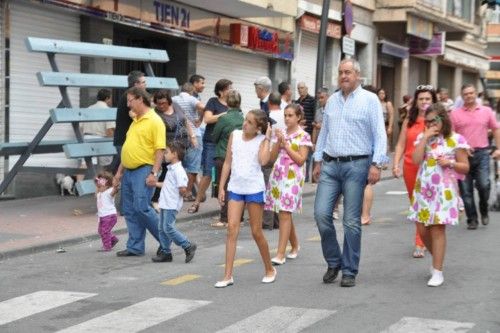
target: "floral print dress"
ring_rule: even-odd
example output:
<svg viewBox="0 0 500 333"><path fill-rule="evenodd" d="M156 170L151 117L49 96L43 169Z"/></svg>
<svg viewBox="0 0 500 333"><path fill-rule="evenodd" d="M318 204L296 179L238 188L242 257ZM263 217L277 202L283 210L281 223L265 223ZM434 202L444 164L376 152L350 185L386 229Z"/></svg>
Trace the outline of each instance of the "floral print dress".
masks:
<svg viewBox="0 0 500 333"><path fill-rule="evenodd" d="M266 197L265 210L277 212L281 211L294 212L300 212L302 207L302 188L304 184L305 172L305 163L301 166L297 165L289 156L284 148L280 148L276 162L274 164L266 189ZM300 146L312 147L311 136L301 128L298 131L290 135L286 134L286 130L283 131L285 139L291 145L291 149L298 153ZM273 137L273 144L278 142Z"/></svg>
<svg viewBox="0 0 500 333"><path fill-rule="evenodd" d="M457 180L463 179L465 175L459 174L450 168L439 166L437 162L439 157L443 157L447 159L455 161L455 154L457 149L468 149L469 147L464 137L456 133L452 133L451 137L445 138L441 135L430 140L425 148L424 160L418 172L408 216L408 219L412 221L422 223L426 226L435 225L457 225L459 220L459 207L463 205L458 189ZM423 134L420 134L415 141L415 146L423 139Z"/></svg>

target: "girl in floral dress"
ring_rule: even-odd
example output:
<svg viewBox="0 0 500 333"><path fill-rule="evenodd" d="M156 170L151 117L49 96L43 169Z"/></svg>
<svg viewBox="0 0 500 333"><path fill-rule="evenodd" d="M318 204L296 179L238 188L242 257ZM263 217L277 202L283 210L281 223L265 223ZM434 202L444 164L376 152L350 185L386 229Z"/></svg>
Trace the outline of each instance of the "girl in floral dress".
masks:
<svg viewBox="0 0 500 333"><path fill-rule="evenodd" d="M457 225L459 220L459 206L461 202L456 179L469 172L469 165L467 152L468 146L464 138L451 130L451 123L447 111L439 102L428 108L425 115L425 128L423 133L418 136L415 142L416 147L413 156L414 163L421 165L418 173L408 217L412 221L422 223L426 228L419 228L421 235L426 247L432 255L432 277L428 282L428 286L440 286L443 282L443 264L446 246L446 236L445 231L446 225Z"/></svg>
<svg viewBox="0 0 500 333"><path fill-rule="evenodd" d="M277 256L271 259L273 265L280 265L284 264L287 258L292 259L296 259L299 249L299 245L292 218L292 213L296 211L300 212L302 207L302 188L304 183L305 171L304 164L307 158L309 149L312 145L310 135L301 128L299 124L304 118L304 113L300 105L296 104L290 104L285 108L284 112L286 131L276 131L273 140L273 144L271 152L271 160L276 160L267 185L265 209L279 213L279 238ZM285 257L286 247L289 240L292 248L289 254Z"/></svg>

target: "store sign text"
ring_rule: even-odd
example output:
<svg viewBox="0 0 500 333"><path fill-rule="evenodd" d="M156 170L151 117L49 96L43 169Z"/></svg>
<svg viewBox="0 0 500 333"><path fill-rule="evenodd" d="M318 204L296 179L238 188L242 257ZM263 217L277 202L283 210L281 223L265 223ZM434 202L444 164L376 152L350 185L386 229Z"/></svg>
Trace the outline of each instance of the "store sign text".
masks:
<svg viewBox="0 0 500 333"><path fill-rule="evenodd" d="M248 45L249 48L275 54L279 54L278 33L269 31L265 29L261 29L254 27L249 27L248 32L249 36Z"/></svg>
<svg viewBox="0 0 500 333"><path fill-rule="evenodd" d="M188 29L190 26L190 11L187 9L179 6L161 2L157 1L153 1L153 6L155 7L156 19L159 22L179 27Z"/></svg>

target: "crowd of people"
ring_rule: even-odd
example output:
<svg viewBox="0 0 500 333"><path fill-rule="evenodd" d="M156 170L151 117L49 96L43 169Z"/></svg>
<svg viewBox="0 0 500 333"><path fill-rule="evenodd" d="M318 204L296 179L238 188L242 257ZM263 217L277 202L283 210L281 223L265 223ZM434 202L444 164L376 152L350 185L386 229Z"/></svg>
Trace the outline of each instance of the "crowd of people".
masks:
<svg viewBox="0 0 500 333"><path fill-rule="evenodd" d="M323 276L324 283L333 283L342 272L340 286L355 287L361 252L361 225L371 223L372 186L380 180L382 170L389 164L388 147L398 115L400 129L392 163L394 177L403 176L409 198L408 219L416 224L414 258L422 258L427 250L433 257L429 287L443 284L443 265L446 246L446 225L457 225L460 211L465 210L468 230L489 224L488 209L490 156L488 134L492 132L496 146L500 148L500 128L491 109L478 103L475 87L470 84L463 85L459 104L451 102L445 89L437 91L430 85L418 85L413 96L405 96L403 105L396 114L385 90L360 86L360 64L352 58L340 61L338 73L338 89L331 96L327 88L320 88L313 98L304 82L297 83L298 99L293 102L291 85L283 81L274 92L268 76L255 79L256 108L245 112L241 110L241 96L228 79L219 79L214 86L214 96L204 103L199 98L205 87L203 75L194 75L181 88L180 94L172 97L168 91L157 91L152 98L147 91L144 73L133 71L128 76L130 88L121 96L118 104L114 142L118 153L109 168L115 176L102 172L96 179L99 225L104 251L110 251L119 240L110 232L116 221L113 198L120 188L119 211L124 215L128 230L126 248L116 253L121 257L144 255L146 229L160 244L153 262L172 262L171 242L184 248L186 264L193 259L198 246L175 228L175 219L185 200L192 203L187 212L194 215L206 199L207 191L212 183L212 195L218 198L222 210L212 226L227 228L225 272L223 278L214 285L219 289L234 284L233 269L237 240L245 208L248 212L250 227L264 264L263 283L275 282L277 267L299 256L300 245L292 215L301 211L303 185L309 181L317 183L314 216L321 238L321 245L327 269ZM272 258L262 228L280 228L276 256ZM343 204L342 224L344 230L343 249L339 244L334 219L339 219L337 208L342 196ZM474 184L479 192L479 215L474 202ZM500 150L495 150L492 157L500 158ZM292 250L285 253L289 242Z"/></svg>

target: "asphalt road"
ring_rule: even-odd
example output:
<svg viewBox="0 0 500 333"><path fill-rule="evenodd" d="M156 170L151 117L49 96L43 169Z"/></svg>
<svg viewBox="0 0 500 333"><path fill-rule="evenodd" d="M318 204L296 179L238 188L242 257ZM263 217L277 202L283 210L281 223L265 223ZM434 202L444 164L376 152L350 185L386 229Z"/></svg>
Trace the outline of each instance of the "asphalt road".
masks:
<svg viewBox="0 0 500 333"><path fill-rule="evenodd" d="M96 252L100 245L98 241L67 247L65 253L47 252L0 261L0 332L134 332L218 332L468 332L500 332L500 290L499 286L500 268L499 242L500 236L500 213L491 213L491 225L469 232L464 225L448 228L448 245L445 263L445 283L439 288L426 287L431 258L411 259L414 228L405 218L407 199L401 180L390 180L377 185L373 211L374 223L363 228L362 258L356 288L341 288L338 282L328 285L322 284L322 276L326 269L312 212L314 198L305 198L303 214L295 217L301 248L299 257L278 268L278 276L275 284L262 285L263 267L247 226L242 229L237 255L239 264L234 273L235 285L224 289L216 289L212 286L223 274L225 231L211 229L209 220L199 220L180 224L180 228L199 246L192 264L185 264L183 251L175 247L173 263L154 264L150 259L158 245L148 237L148 253L145 257L117 258L114 253ZM279 231L264 231L272 250L276 247ZM126 239L122 236L116 250L122 249Z"/></svg>

